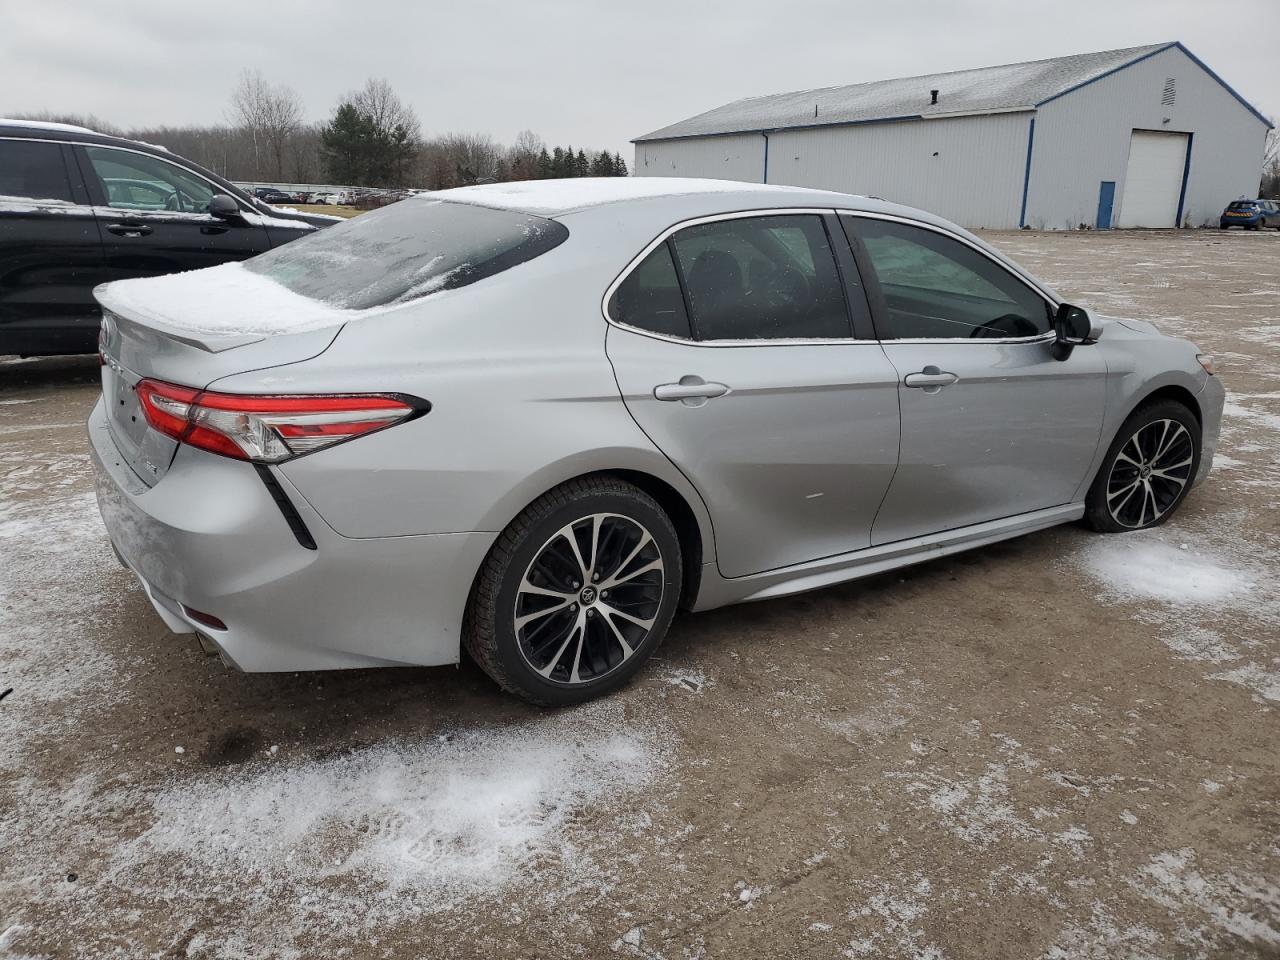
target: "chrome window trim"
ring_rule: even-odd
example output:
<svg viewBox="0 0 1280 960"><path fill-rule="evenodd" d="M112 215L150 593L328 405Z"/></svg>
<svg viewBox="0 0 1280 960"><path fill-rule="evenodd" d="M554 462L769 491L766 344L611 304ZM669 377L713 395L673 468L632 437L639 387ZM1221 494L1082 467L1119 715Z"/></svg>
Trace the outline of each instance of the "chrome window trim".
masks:
<svg viewBox="0 0 1280 960"><path fill-rule="evenodd" d="M1063 302L1015 264L993 257L990 252L963 236L943 227L901 215L822 206L763 208L709 215L680 221L667 228L632 258L606 289L601 302L601 313L607 324L625 331L658 340L695 347L743 347L823 345L970 344L980 345L1049 343L1057 337L1054 331L1022 338L928 338L864 339L853 336L838 338L803 338L698 340L659 333L622 322L610 316L608 307L613 294L649 254L675 233L687 227L726 220L775 215L834 215L886 220L926 229L964 244L1032 290L1056 308Z"/></svg>
<svg viewBox="0 0 1280 960"><path fill-rule="evenodd" d="M837 216L885 220L928 230L964 244L1043 298L1056 309L1063 301L1046 289L1033 277L1014 264L992 256L990 252L963 236L943 227L907 217L885 213L844 209L836 209ZM964 343L980 345L1052 342L1057 334L1051 329L1045 333L1028 337L1010 338L890 338L877 341L883 344L951 344Z"/></svg>
<svg viewBox="0 0 1280 960"><path fill-rule="evenodd" d="M861 339L852 335L838 338L779 338L698 340L659 333L625 323L612 317L608 309L609 303L617 289L649 255L675 233L685 228L708 223L765 216L804 215L821 216L837 212L826 205L814 207L787 207L754 209L709 215L683 220L667 228L641 250L623 269L606 289L601 304L601 313L607 324L628 332L668 342L697 347L741 347L831 345L878 345L879 341L872 339Z"/></svg>
<svg viewBox="0 0 1280 960"><path fill-rule="evenodd" d="M171 165L204 182L214 189L215 194L223 194L231 197L244 210L244 205L239 198L225 192L225 188L196 171L187 167L173 159L168 159L147 151L113 144L105 144L79 141L61 140L33 137L18 137L10 135L0 136L0 140L21 142L28 141L62 144L70 146L91 147L123 151L140 155ZM125 208L104 207L103 209L120 210ZM261 215L256 209L248 208L250 212ZM90 204L80 206L96 206Z"/></svg>

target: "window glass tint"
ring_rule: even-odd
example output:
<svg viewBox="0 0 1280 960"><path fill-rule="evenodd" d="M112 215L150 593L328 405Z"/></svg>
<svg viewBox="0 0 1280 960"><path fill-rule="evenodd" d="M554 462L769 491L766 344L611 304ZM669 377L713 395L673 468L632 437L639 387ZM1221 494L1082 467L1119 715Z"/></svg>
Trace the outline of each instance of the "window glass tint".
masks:
<svg viewBox="0 0 1280 960"><path fill-rule="evenodd" d="M844 293L822 219L815 215L783 215L725 220L686 228L671 239L687 289L693 330L700 340L733 339L843 338L851 337Z"/></svg>
<svg viewBox="0 0 1280 960"><path fill-rule="evenodd" d="M54 143L14 140L0 140L0 198L15 197L68 203L74 200L59 145Z"/></svg>
<svg viewBox="0 0 1280 960"><path fill-rule="evenodd" d="M681 290L668 245L663 243L650 253L625 279L616 290L610 302L610 316L618 322L657 333L686 338L690 336L689 323Z"/></svg>
<svg viewBox="0 0 1280 960"><path fill-rule="evenodd" d="M888 307L888 316L880 323L879 334L884 339L921 338L1006 338L1036 336L1052 329L1048 302L1015 276L969 246L935 232L895 222L852 217L855 228L874 267Z"/></svg>
<svg viewBox="0 0 1280 960"><path fill-rule="evenodd" d="M532 259L556 247L568 237L568 229L560 223L527 214L439 200L408 199L340 223L271 250L244 263L247 269L275 280L296 293L346 309L361 309L409 301L440 290L462 287Z"/></svg>
<svg viewBox="0 0 1280 960"><path fill-rule="evenodd" d="M206 212L211 198L217 191L209 182L173 164L147 155L100 147L84 147L94 172L100 182L108 205L113 208L144 211Z"/></svg>

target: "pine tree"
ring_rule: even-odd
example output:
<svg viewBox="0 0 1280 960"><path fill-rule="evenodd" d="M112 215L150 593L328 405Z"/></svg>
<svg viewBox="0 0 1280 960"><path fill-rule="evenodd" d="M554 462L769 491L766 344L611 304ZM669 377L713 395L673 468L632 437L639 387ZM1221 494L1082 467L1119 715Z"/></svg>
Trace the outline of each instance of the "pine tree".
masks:
<svg viewBox="0 0 1280 960"><path fill-rule="evenodd" d="M550 176L553 178L561 178L565 176L565 151L561 147L555 146L550 169Z"/></svg>
<svg viewBox="0 0 1280 960"><path fill-rule="evenodd" d="M537 179L546 179L552 176L552 170L553 160L544 145L540 152L537 160L536 175Z"/></svg>
<svg viewBox="0 0 1280 960"><path fill-rule="evenodd" d="M603 151L596 154L591 161L590 175L594 177L604 177L613 176L614 165L612 157L606 152Z"/></svg>
<svg viewBox="0 0 1280 960"><path fill-rule="evenodd" d="M580 149L577 153L574 163L574 176L581 177L585 177L590 175L590 165L584 150Z"/></svg>
<svg viewBox="0 0 1280 960"><path fill-rule="evenodd" d="M626 162L620 153L615 154L613 175L624 177L629 176L629 170Z"/></svg>
<svg viewBox="0 0 1280 960"><path fill-rule="evenodd" d="M321 135L323 157L328 176L336 183L362 184L366 182L376 161L379 146L375 125L371 119L359 111L353 103L344 100L337 109L332 120L322 128Z"/></svg>

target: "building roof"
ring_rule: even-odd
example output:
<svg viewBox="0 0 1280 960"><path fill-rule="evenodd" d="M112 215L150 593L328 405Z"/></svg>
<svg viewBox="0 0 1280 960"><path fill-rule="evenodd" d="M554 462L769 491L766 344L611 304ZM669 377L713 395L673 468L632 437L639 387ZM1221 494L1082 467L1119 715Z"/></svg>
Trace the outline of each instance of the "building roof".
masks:
<svg viewBox="0 0 1280 960"><path fill-rule="evenodd" d="M763 132L793 128L1010 111L1029 110L1085 84L1174 46L1182 50L1221 84L1221 80L1177 42L1155 44L1020 63L784 93L735 101L638 137L634 142L734 133ZM1266 123L1261 114L1223 83L1236 99ZM938 104L931 104L931 90L939 90Z"/></svg>

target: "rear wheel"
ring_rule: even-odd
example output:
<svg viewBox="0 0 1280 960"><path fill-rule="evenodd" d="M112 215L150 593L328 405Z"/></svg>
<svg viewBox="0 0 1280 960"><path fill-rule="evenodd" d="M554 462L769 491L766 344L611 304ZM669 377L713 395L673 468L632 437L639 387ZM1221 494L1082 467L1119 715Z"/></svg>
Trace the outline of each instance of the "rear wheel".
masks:
<svg viewBox="0 0 1280 960"><path fill-rule="evenodd" d="M1175 401L1163 400L1144 406L1130 415L1118 432L1086 498L1086 521L1093 529L1103 532L1119 532L1145 529L1164 523L1184 500L1199 467L1201 434L1199 423L1187 407Z"/></svg>
<svg viewBox="0 0 1280 960"><path fill-rule="evenodd" d="M614 477L596 477L572 481L552 490L530 505L503 531L481 568L468 607L462 641L473 658L503 689L541 705L566 705L589 700L619 687L635 674L664 637L678 603L682 577L681 549L673 525L661 507L643 491Z"/></svg>

